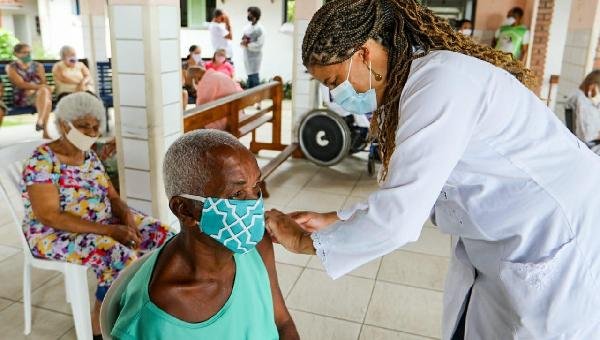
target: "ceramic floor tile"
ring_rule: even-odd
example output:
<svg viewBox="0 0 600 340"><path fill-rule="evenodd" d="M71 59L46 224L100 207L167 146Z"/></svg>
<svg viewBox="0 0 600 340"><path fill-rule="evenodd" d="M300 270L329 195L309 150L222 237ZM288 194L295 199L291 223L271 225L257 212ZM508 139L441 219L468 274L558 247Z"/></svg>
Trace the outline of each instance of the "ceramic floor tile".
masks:
<svg viewBox="0 0 600 340"><path fill-rule="evenodd" d="M71 306L66 301L66 293L63 275L59 275L32 292L32 304L35 306L56 311L67 314L72 314ZM88 283L89 289L88 294L90 301L90 306L92 306L95 299L94 295L96 284L96 279L92 272L88 270Z"/></svg>
<svg viewBox="0 0 600 340"><path fill-rule="evenodd" d="M444 286L444 281L449 265L449 259L445 257L434 256L398 250L387 255L383 259L381 267L377 279L423 288L439 290L442 291Z"/></svg>
<svg viewBox="0 0 600 340"><path fill-rule="evenodd" d="M68 332L61 336L58 340L77 340L75 328L73 328L68 331Z"/></svg>
<svg viewBox="0 0 600 340"><path fill-rule="evenodd" d="M73 322L71 316L38 308L32 308L32 332L26 337L23 333L24 326L23 311L23 305L20 303L15 303L0 312L0 333L3 339L9 339L14 340L18 339L55 340L60 337L73 327Z"/></svg>
<svg viewBox="0 0 600 340"><path fill-rule="evenodd" d="M381 262L381 257L368 263L356 269L348 274L354 276L372 279L375 279ZM323 271L325 270L320 260L317 256L312 256L307 266L308 268L317 269Z"/></svg>
<svg viewBox="0 0 600 340"><path fill-rule="evenodd" d="M0 227L0 245L2 245L19 248L22 246L20 236L17 232L19 231L15 228L13 224L9 223L10 224Z"/></svg>
<svg viewBox="0 0 600 340"><path fill-rule="evenodd" d="M275 257L276 261L280 263L294 265L303 267L306 266L310 259L310 255L296 254L288 251L282 246L278 244L274 244Z"/></svg>
<svg viewBox="0 0 600 340"><path fill-rule="evenodd" d="M301 339L316 340L357 340L360 330L360 324L338 319L322 316L295 310L290 310L291 314L299 333Z"/></svg>
<svg viewBox="0 0 600 340"><path fill-rule="evenodd" d="M23 255L20 253L12 256L0 262L0 282L2 283L2 287L0 290L0 296L15 301L21 299L22 295ZM31 272L32 291L38 288L53 278L59 275L59 273L54 271L39 270L34 268Z"/></svg>
<svg viewBox="0 0 600 340"><path fill-rule="evenodd" d="M356 322L362 322L371 296L374 280L367 279L350 276L343 277L334 281L324 272L312 269L306 269L302 274L289 296L287 301L290 308L343 319Z"/></svg>
<svg viewBox="0 0 600 340"><path fill-rule="evenodd" d="M316 191L303 189L299 194L295 196L293 200L288 204L286 208L291 211L295 210L300 211L304 210L322 212L338 211L342 207L347 197L343 195L332 194Z"/></svg>
<svg viewBox="0 0 600 340"><path fill-rule="evenodd" d="M265 199L265 204L267 205L272 204L281 206L285 206L300 192L301 188L300 186L278 186L268 185L267 189L270 195L269 198Z"/></svg>
<svg viewBox="0 0 600 340"><path fill-rule="evenodd" d="M10 305L14 303L13 301L1 298L0 299L0 311L6 308Z"/></svg>
<svg viewBox="0 0 600 340"><path fill-rule="evenodd" d="M362 178L358 181L357 181L355 186L349 195L356 196L366 197L373 192L379 189L379 187L375 178L368 178L370 177Z"/></svg>
<svg viewBox="0 0 600 340"><path fill-rule="evenodd" d="M442 293L434 291L410 287L378 281L376 284L366 317L365 323L370 325L431 337L441 337L442 301Z"/></svg>
<svg viewBox="0 0 600 340"><path fill-rule="evenodd" d="M352 190L359 177L359 174L348 173L339 171L336 171L329 168L323 168L307 183L306 188L312 190L343 195L348 195Z"/></svg>
<svg viewBox="0 0 600 340"><path fill-rule="evenodd" d="M284 298L288 295L304 268L300 267L281 263L276 263L277 273L280 289Z"/></svg>
<svg viewBox="0 0 600 340"><path fill-rule="evenodd" d="M436 229L425 227L421 231L420 239L416 242L405 245L402 249L415 252L433 255L450 257L451 248L450 235L443 234Z"/></svg>
<svg viewBox="0 0 600 340"><path fill-rule="evenodd" d="M20 252L21 250L15 247L12 247L0 245L0 261L1 261L7 258Z"/></svg>
<svg viewBox="0 0 600 340"><path fill-rule="evenodd" d="M306 185L318 171L318 166L315 165L305 160L293 160L285 162L272 173L267 179L267 185L271 187L288 186L297 186L302 187Z"/></svg>
<svg viewBox="0 0 600 340"><path fill-rule="evenodd" d="M414 335L406 333L389 330L367 325L364 325L361 332L359 340L428 340L432 338L430 338Z"/></svg>

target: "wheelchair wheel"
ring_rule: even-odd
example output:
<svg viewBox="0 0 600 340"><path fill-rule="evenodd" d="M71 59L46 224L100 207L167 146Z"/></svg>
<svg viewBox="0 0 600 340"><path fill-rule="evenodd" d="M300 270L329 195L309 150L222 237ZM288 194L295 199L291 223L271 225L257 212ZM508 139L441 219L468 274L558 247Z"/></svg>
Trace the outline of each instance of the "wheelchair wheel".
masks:
<svg viewBox="0 0 600 340"><path fill-rule="evenodd" d="M349 154L350 150L351 134L348 126L344 119L332 111L324 109L318 109L309 112L302 121L299 126L298 135L301 149L306 157L311 161L318 165L325 166L331 166L337 164Z"/></svg>

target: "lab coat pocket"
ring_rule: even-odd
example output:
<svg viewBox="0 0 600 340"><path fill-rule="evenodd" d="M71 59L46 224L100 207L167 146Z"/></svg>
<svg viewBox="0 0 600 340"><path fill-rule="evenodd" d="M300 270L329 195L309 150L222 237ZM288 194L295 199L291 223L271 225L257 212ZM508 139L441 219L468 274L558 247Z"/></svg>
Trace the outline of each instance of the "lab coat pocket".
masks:
<svg viewBox="0 0 600 340"><path fill-rule="evenodd" d="M518 334L525 334L536 339L546 339L552 336L570 333L599 320L600 316L600 297L593 284L588 271L584 265L576 245L576 239L572 239L554 250L548 255L534 262L523 262L501 261L500 266L500 279L504 286L517 320L516 330Z"/></svg>

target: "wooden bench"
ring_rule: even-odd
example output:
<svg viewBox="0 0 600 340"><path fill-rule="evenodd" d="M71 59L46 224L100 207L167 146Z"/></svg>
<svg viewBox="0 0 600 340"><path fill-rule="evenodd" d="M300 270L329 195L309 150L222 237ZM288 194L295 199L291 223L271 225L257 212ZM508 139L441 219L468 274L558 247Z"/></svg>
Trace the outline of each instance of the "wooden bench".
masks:
<svg viewBox="0 0 600 340"><path fill-rule="evenodd" d="M264 180L280 165L297 151L298 147L297 143L286 145L281 142L282 107L283 93L283 85L280 77L275 77L272 81L245 91L227 96L211 102L193 108L184 112L184 132L203 128L208 124L227 117L228 125L227 131L238 138L251 133L252 138L249 149L255 154L262 150L269 150L280 151L279 155L262 168L263 196L268 198L268 194ZM271 143L257 142L256 137L256 129L266 123L272 123ZM255 105L266 99L271 99L273 104L258 111L240 119L239 112L247 107Z"/></svg>

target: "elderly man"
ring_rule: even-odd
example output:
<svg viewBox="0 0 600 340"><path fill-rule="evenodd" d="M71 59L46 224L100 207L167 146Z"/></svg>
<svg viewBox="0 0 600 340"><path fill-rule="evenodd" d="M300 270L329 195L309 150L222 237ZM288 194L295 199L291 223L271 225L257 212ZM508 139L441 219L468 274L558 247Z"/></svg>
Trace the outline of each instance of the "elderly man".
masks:
<svg viewBox="0 0 600 340"><path fill-rule="evenodd" d="M215 130L197 130L180 137L168 150L164 160L163 173L170 208L180 221L181 233L174 237L160 250L153 253L134 276L121 299L122 309L111 334L120 339L258 339L300 339L286 306L278 285L271 238L265 234L264 209L259 187L260 172L254 157L237 139L227 133Z"/></svg>

